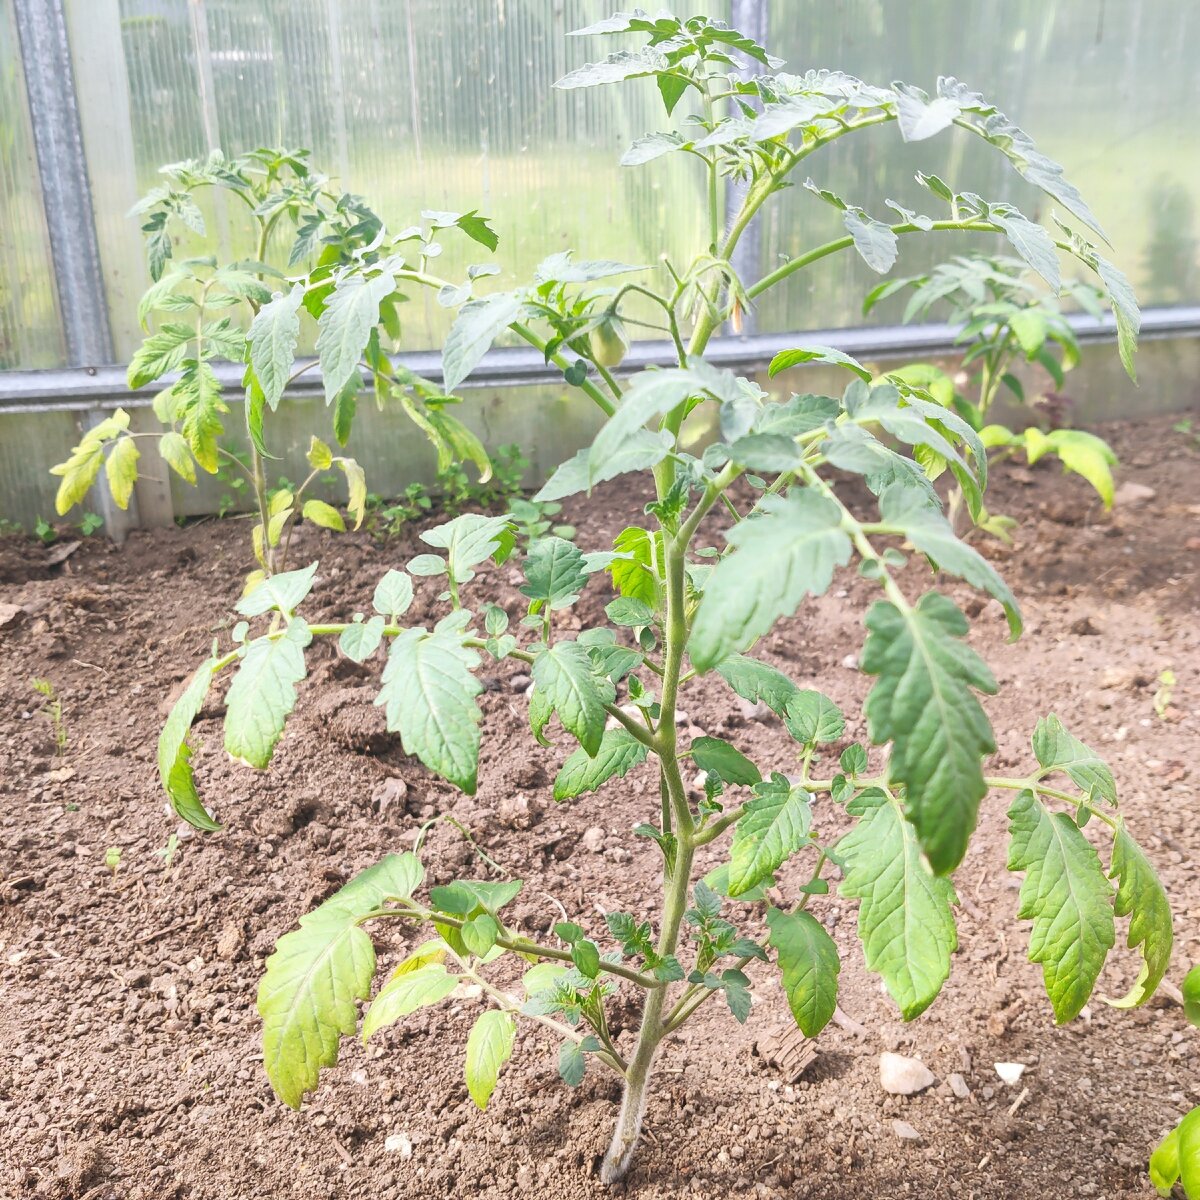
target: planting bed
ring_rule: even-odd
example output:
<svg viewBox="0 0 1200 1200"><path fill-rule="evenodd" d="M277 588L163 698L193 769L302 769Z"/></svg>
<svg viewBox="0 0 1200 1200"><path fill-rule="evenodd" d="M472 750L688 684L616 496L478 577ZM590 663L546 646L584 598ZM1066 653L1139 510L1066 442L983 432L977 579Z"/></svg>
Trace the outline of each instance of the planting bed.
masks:
<svg viewBox="0 0 1200 1200"><path fill-rule="evenodd" d="M245 522L209 522L184 530L137 534L119 551L93 538L54 566L38 544L0 541L0 1196L71 1200L523 1196L555 1200L603 1194L594 1171L614 1122L618 1085L595 1064L578 1090L561 1083L546 1031L525 1025L487 1114L474 1108L462 1078L462 1046L480 1001L456 997L399 1023L364 1050L353 1042L299 1114L275 1101L261 1068L254 990L273 941L316 902L387 851L409 848L426 818L449 812L524 889L510 912L524 930L542 933L561 916L554 899L605 944L602 912L617 908L649 917L658 850L627 832L658 809L657 785L648 767L573 804L555 807L549 788L568 741L543 751L529 737L519 663L484 664L484 735L478 795L464 798L405 755L370 702L381 662L356 667L322 645L271 771L259 774L228 762L220 747L220 708L211 700L197 725L197 778L225 833L184 836L169 868L156 853L175 829L157 780L154 745L169 703L218 630L197 616L233 604L249 539ZM920 1020L905 1026L854 944L854 903L829 896L813 904L846 953L839 1006L846 1017L819 1038L817 1060L793 1087L752 1052L756 1040L790 1020L780 988L756 983L754 1010L743 1028L715 1001L662 1050L642 1148L618 1195L836 1197L1150 1196L1143 1165L1151 1146L1200 1096L1200 1035L1165 996L1136 1012L1115 1012L1095 998L1078 1022L1056 1029L1016 913L1018 880L1005 871L1005 795L991 796L967 858L956 874L960 947L946 992ZM1080 479L999 464L988 506L1021 519L1016 552L985 543L1025 609L1027 634L1011 647L995 603L971 636L1002 684L986 705L999 741L994 773L1025 773L1034 721L1049 710L1111 760L1131 827L1156 862L1176 912L1176 981L1200 956L1200 502L1193 487L1200 451L1165 419L1100 429L1120 453L1128 501L1107 516ZM876 589L845 571L830 594L781 624L760 652L803 686L819 686L847 711L847 738L864 739L861 615ZM332 621L367 605L376 579L417 551L415 534L387 543L302 529L293 561L322 560L307 619ZM778 723L753 716L715 676L686 686L682 701L692 733L732 731L757 761L791 770L790 741ZM567 508L583 549L599 549L640 514L642 500L621 483ZM435 824L423 852L432 883L488 871L456 828ZM882 1050L920 1056L940 1081L916 1097L889 1097L878 1082ZM468 594L522 611L512 566L487 566ZM49 678L62 700L68 744L61 757L30 678ZM1117 996L1130 984L1137 956L1115 953L1099 990ZM406 931L395 923L380 935L385 963L404 954ZM599 612L606 598L599 581L565 622ZM914 598L929 585L923 564L910 563L901 581ZM1025 1064L1017 1085L1002 1083L994 1062ZM431 613L429 584L409 615L415 623ZM979 605L973 592L946 581L960 605ZM1169 668L1178 680L1168 700L1157 680ZM720 844L704 849L703 869L719 862ZM115 874L104 863L109 846L122 852ZM795 880L784 869L780 890L793 901ZM950 1075L961 1075L970 1095L956 1096ZM656 1136L678 1119L678 1141Z"/></svg>

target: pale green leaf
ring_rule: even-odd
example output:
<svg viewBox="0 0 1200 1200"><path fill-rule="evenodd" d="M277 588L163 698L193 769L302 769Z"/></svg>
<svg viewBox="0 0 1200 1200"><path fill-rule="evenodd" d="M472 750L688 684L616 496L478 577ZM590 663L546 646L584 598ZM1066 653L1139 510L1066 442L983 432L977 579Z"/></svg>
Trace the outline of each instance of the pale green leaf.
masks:
<svg viewBox="0 0 1200 1200"><path fill-rule="evenodd" d="M1130 948L1141 948L1143 965L1135 984L1124 998L1108 1002L1118 1008L1136 1007L1150 999L1165 975L1170 962L1173 945L1173 926L1170 905L1157 873L1140 847L1121 826L1115 832L1110 877L1119 881L1113 910L1117 917L1129 916L1128 944Z"/></svg>
<svg viewBox="0 0 1200 1200"><path fill-rule="evenodd" d="M304 502L302 509L302 515L304 519L319 527L330 529L339 532L345 532L346 526L343 518L336 508L322 501L315 499L311 499Z"/></svg>
<svg viewBox="0 0 1200 1200"><path fill-rule="evenodd" d="M465 1074L468 1090L472 1098L480 1109L485 1109L497 1083L501 1068L511 1056L515 1038L515 1021L511 1014L490 1008L476 1020L469 1035L466 1049Z"/></svg>
<svg viewBox="0 0 1200 1200"><path fill-rule="evenodd" d="M531 600L546 605L553 611L568 607L576 601L587 581L588 575L583 553L572 543L556 536L546 536L537 539L530 547L523 568L527 582L518 590Z"/></svg>
<svg viewBox="0 0 1200 1200"><path fill-rule="evenodd" d="M843 214L844 223L853 240L854 247L870 269L880 274L886 274L895 263L898 253L898 236L889 226L871 217L860 208L848 207Z"/></svg>
<svg viewBox="0 0 1200 1200"><path fill-rule="evenodd" d="M377 649L382 640L385 625L383 617L376 615L365 621L356 621L349 623L339 636L339 648L348 658L357 663L362 663Z"/></svg>
<svg viewBox="0 0 1200 1200"><path fill-rule="evenodd" d="M957 901L951 881L932 874L925 865L914 830L896 806L879 790L873 789L851 800L847 812L859 818L853 829L839 840L835 851L843 859L845 878L839 889L841 895L860 899L858 929L868 968L880 975L906 1021L917 1017L935 999L949 975L951 961L958 939L951 905Z"/></svg>
<svg viewBox="0 0 1200 1200"><path fill-rule="evenodd" d="M199 798L190 761L191 749L187 741L192 724L202 708L212 680L215 660L209 659L199 667L173 706L159 736L157 757L160 779L176 814L191 825L207 832L217 832L222 828L208 812Z"/></svg>
<svg viewBox="0 0 1200 1200"><path fill-rule="evenodd" d="M443 350L443 386L447 393L454 392L471 373L500 333L520 317L522 298L514 293L501 293L466 303L459 312L446 338Z"/></svg>
<svg viewBox="0 0 1200 1200"><path fill-rule="evenodd" d="M511 536L511 520L507 515L489 516L467 513L419 534L421 539L429 545L445 550L450 572L458 583L464 583L473 578L472 568L501 551Z"/></svg>
<svg viewBox="0 0 1200 1200"><path fill-rule="evenodd" d="M790 734L803 745L825 744L838 740L844 732L845 722L843 713L829 698L814 690L805 689L796 691L789 699L784 714L784 722Z"/></svg>
<svg viewBox="0 0 1200 1200"><path fill-rule="evenodd" d="M310 592L314 581L318 564L315 560L308 567L278 574L264 578L237 603L236 610L240 615L250 617L261 615L273 609L286 614L291 614Z"/></svg>
<svg viewBox="0 0 1200 1200"><path fill-rule="evenodd" d="M175 430L169 430L160 437L158 447L159 453L169 467L188 483L196 484L195 464L189 447L185 438Z"/></svg>
<svg viewBox="0 0 1200 1200"><path fill-rule="evenodd" d="M133 438L127 436L119 439L112 445L105 463L106 475L113 500L121 510L127 509L138 477L137 463L140 457L140 453Z"/></svg>
<svg viewBox="0 0 1200 1200"><path fill-rule="evenodd" d="M295 685L307 675L304 652L313 637L305 623L297 618L278 636L266 636L249 643L226 697L225 749L231 756L256 768L267 767L296 699Z"/></svg>
<svg viewBox="0 0 1200 1200"><path fill-rule="evenodd" d="M1050 814L1030 790L1019 792L1009 810L1010 831L1009 870L1027 872L1021 887L1018 918L1032 920L1029 960L1042 964L1045 984L1059 1025L1076 1017L1089 999L1115 937L1112 891L1098 856L1070 816L1061 812Z"/></svg>
<svg viewBox="0 0 1200 1200"><path fill-rule="evenodd" d="M196 335L196 328L176 323L166 323L156 332L146 338L130 360L127 370L127 381L130 389L137 389L181 367L191 341Z"/></svg>
<svg viewBox="0 0 1200 1200"><path fill-rule="evenodd" d="M413 970L393 975L374 998L364 1015L361 1034L364 1045L380 1029L421 1008L435 1004L450 994L458 984L458 977L447 972L445 967L439 963L430 963Z"/></svg>
<svg viewBox="0 0 1200 1200"><path fill-rule="evenodd" d="M318 321L319 333L316 344L327 404L335 401L357 373L371 332L379 320L380 305L395 288L394 278L389 272L384 272L369 279L363 274L353 274L342 278L329 296Z"/></svg>
<svg viewBox="0 0 1200 1200"><path fill-rule="evenodd" d="M405 613L412 603L414 592L411 577L405 572L390 568L377 585L374 591L372 603L376 612L394 620Z"/></svg>

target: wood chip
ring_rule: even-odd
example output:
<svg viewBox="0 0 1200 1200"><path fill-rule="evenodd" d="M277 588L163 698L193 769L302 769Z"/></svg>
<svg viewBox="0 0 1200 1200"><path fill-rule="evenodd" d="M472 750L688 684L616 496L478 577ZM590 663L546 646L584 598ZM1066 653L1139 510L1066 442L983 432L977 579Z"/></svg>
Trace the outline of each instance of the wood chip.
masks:
<svg viewBox="0 0 1200 1200"><path fill-rule="evenodd" d="M799 1080L816 1060L817 1052L812 1042L795 1026L783 1026L764 1035L754 1044L754 1051L767 1065L776 1068L786 1083L793 1084Z"/></svg>

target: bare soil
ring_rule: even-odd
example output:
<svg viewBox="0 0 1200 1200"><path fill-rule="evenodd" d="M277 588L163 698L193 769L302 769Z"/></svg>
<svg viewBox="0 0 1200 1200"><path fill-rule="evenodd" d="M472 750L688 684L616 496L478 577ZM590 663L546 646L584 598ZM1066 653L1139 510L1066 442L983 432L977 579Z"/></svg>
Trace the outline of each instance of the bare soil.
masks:
<svg viewBox="0 0 1200 1200"><path fill-rule="evenodd" d="M540 934L565 910L600 936L606 909L652 914L658 852L628 832L658 804L648 769L570 806L554 806L549 784L569 745L542 750L529 738L517 665L485 664L485 732L478 796L462 797L405 756L370 704L380 663L358 668L322 647L271 771L256 773L230 763L221 752L219 699L197 721L197 775L226 832L193 837L166 812L154 765L157 734L171 696L227 622L249 539L245 523L216 522L132 537L121 550L91 538L57 565L35 543L0 541L0 970L0 1195L70 1200L527 1196L551 1200L602 1195L595 1171L616 1114L617 1084L595 1067L575 1091L558 1080L555 1046L539 1027L525 1028L487 1113L475 1110L462 1079L462 1047L479 1000L457 997L388 1031L367 1051L353 1041L300 1113L278 1104L263 1077L254 996L264 957L300 914L385 852L410 847L423 820L450 812L525 890L511 911L524 930ZM948 987L927 1014L907 1026L860 960L851 903L827 896L815 908L845 950L840 1006L849 1019L820 1036L816 1062L794 1087L753 1054L754 1041L788 1021L782 992L760 967L746 1026L714 1001L662 1051L642 1149L620 1195L822 1197L1149 1197L1143 1164L1153 1143L1200 1095L1200 1036L1165 997L1131 1013L1094 1001L1077 1022L1056 1029L1016 913L1018 881L1005 871L1005 795L993 795L957 880L961 946ZM986 703L998 736L994 772L1024 772L1036 717L1052 710L1111 759L1129 822L1160 868L1177 913L1177 979L1200 955L1200 813L1196 751L1200 714L1200 451L1165 420L1102 427L1122 456L1121 479L1154 490L1106 515L1083 483L1046 468L997 467L988 504L1021 520L1016 550L986 545L1023 603L1029 631L1010 646L997 607L948 582L950 593L979 616L971 639L996 670L1002 691ZM855 667L871 585L848 571L762 646L764 656L846 708L849 738L866 740L860 706L870 682ZM322 559L310 621L367 607L377 577L414 551L415 533L386 543L303 530L298 560ZM721 683L687 686L688 728L732 737L762 762L790 769L789 741L779 725L747 716ZM644 502L622 484L567 512L585 548L601 548ZM432 881L489 872L455 828L435 824L424 852ZM879 1085L878 1055L886 1048L921 1057L940 1082L915 1098L889 1097ZM32 677L49 678L63 702L68 746L60 757ZM522 612L513 569L488 568L472 589ZM1115 996L1134 976L1135 955L1115 952L1100 989ZM379 935L384 965L404 954L407 932L392 927ZM596 617L606 598L596 583L572 619ZM1017 1086L1001 1083L995 1062L1027 1066ZM748 933L763 933L755 908L734 906ZM181 844L169 868L158 853L174 830ZM904 582L914 596L929 584L911 563ZM1167 703L1157 680L1169 668L1178 680ZM795 899L796 873L783 872L782 900ZM946 1081L957 1072L971 1091L960 1100ZM898 1137L895 1119L912 1125L920 1140ZM108 847L121 850L115 874L104 865Z"/></svg>

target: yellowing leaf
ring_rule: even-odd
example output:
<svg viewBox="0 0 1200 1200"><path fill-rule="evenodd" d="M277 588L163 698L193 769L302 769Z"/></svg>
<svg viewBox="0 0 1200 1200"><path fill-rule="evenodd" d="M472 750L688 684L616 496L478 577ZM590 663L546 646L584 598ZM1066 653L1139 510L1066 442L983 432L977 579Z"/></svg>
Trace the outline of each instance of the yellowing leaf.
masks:
<svg viewBox="0 0 1200 1200"><path fill-rule="evenodd" d="M320 500L312 499L305 502L302 509L302 515L304 519L320 527L329 529L339 532L345 532L346 525L340 513L330 505Z"/></svg>

